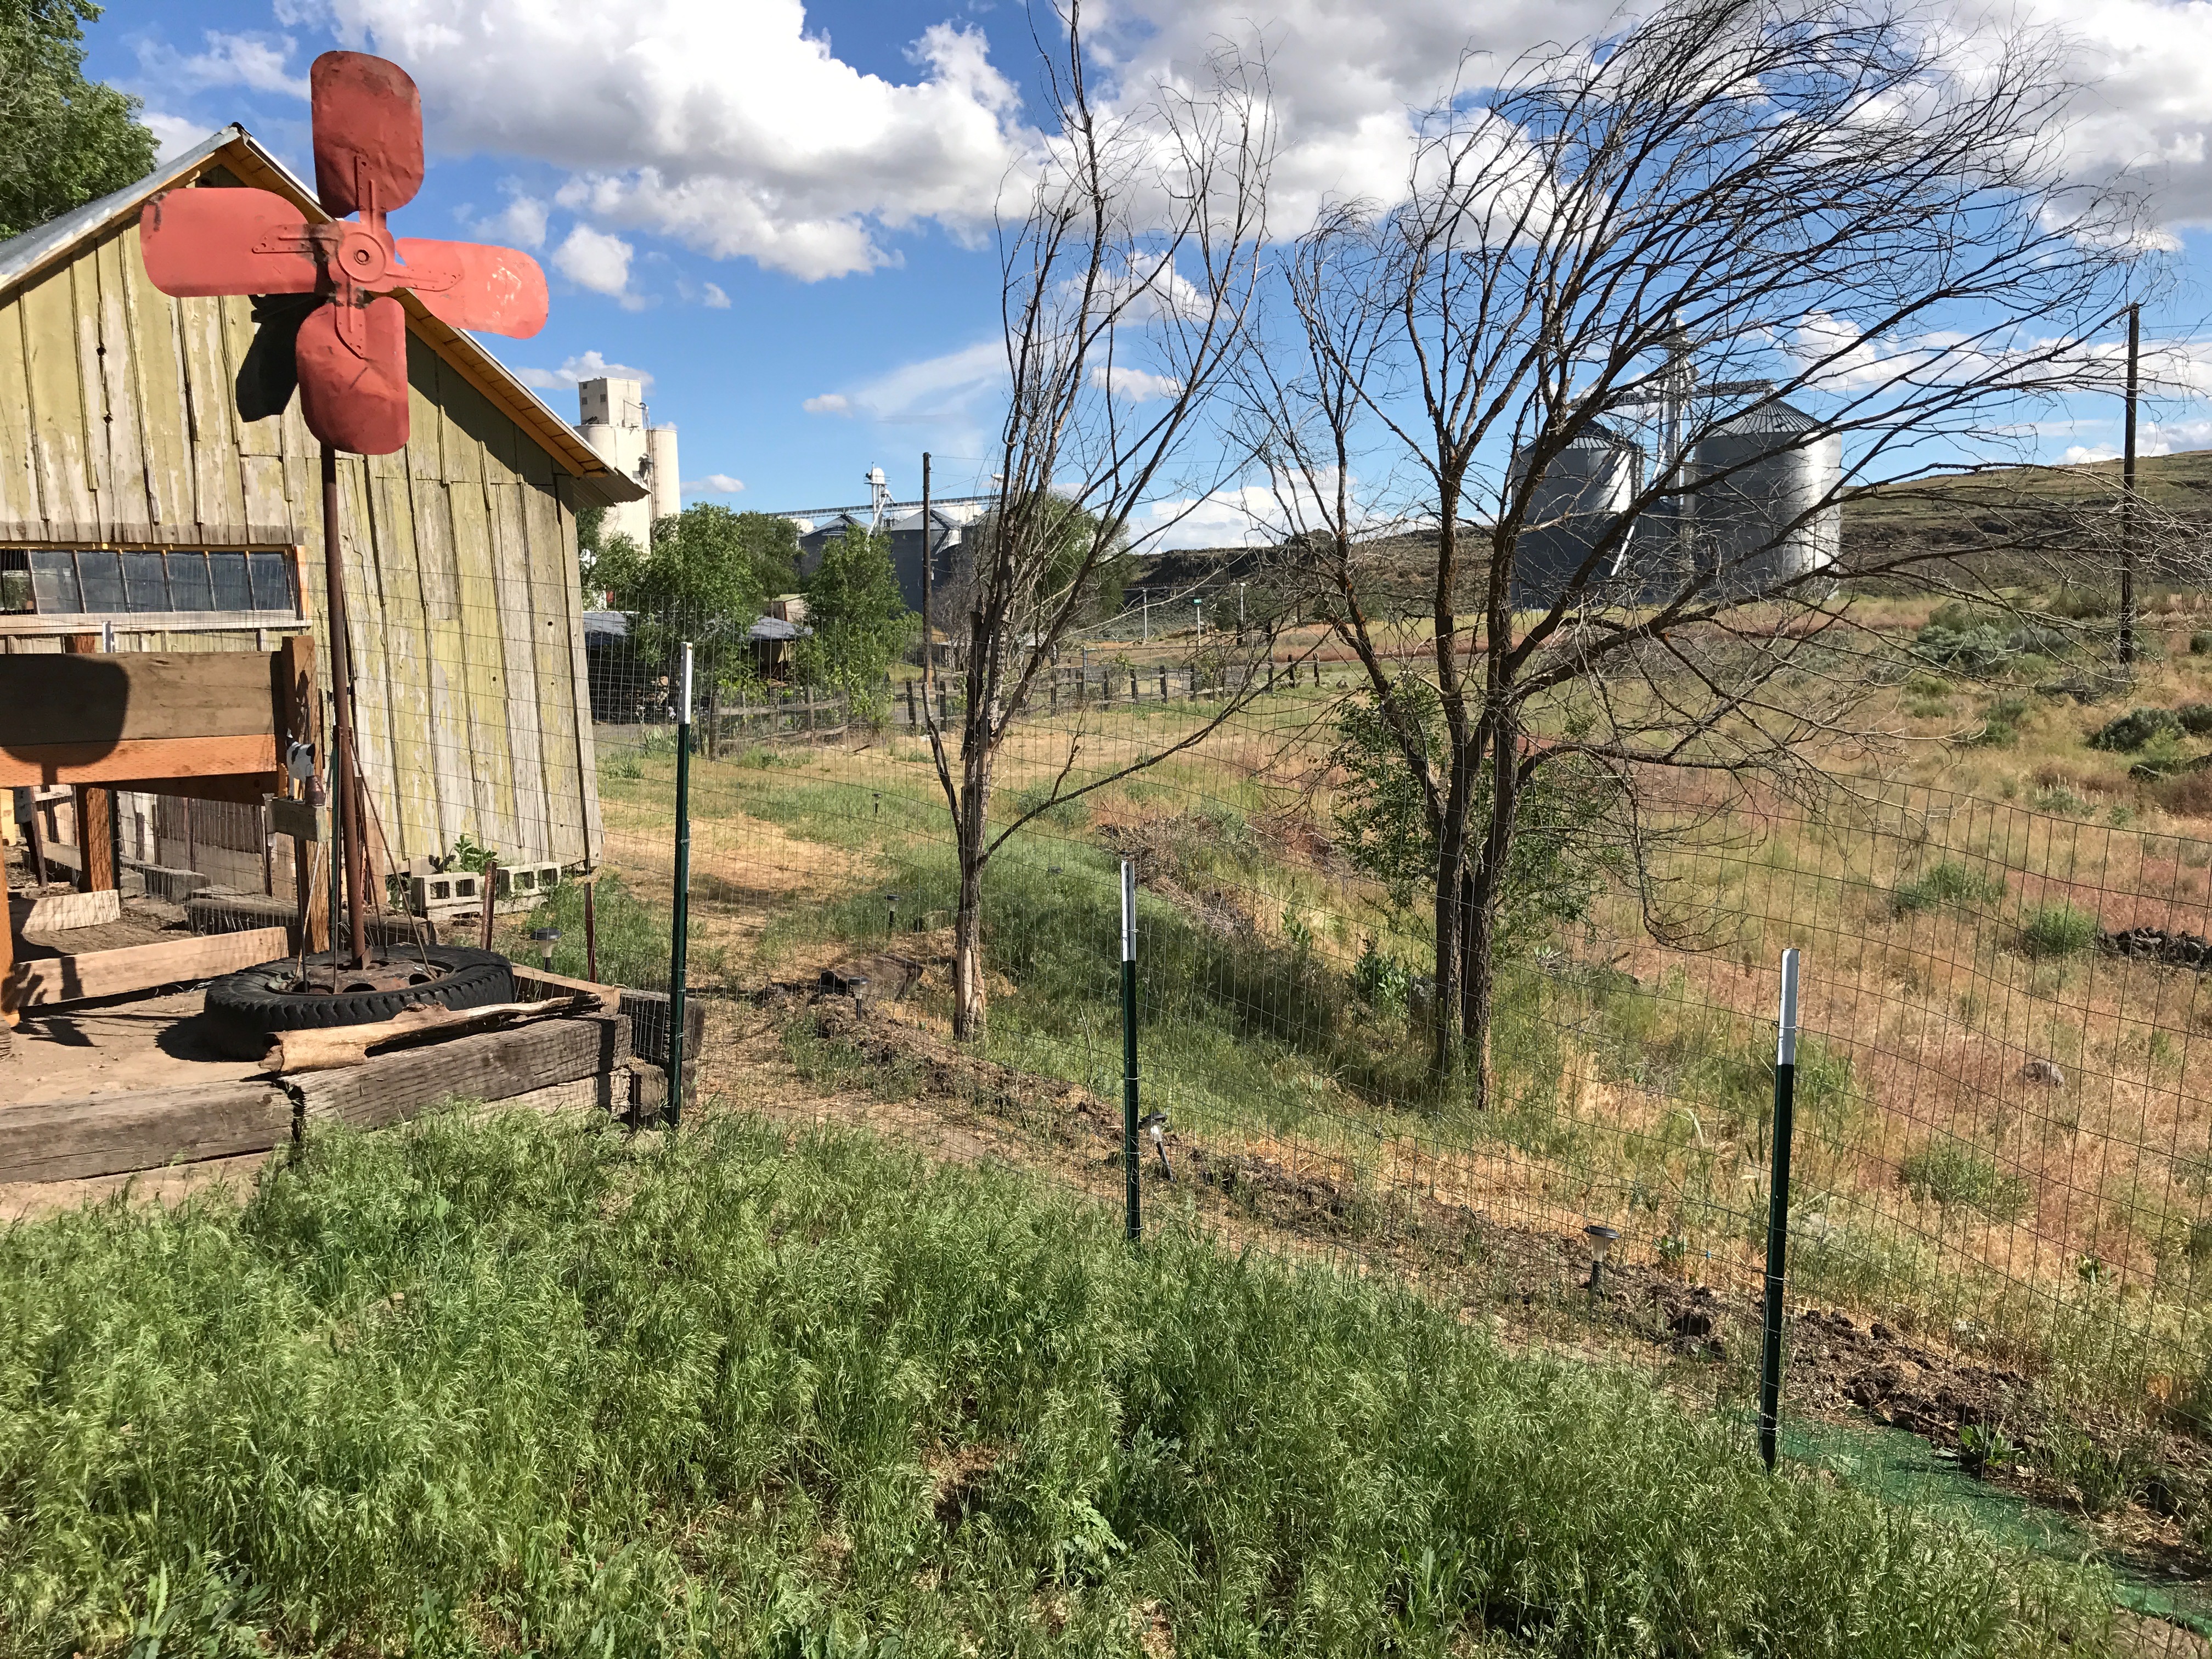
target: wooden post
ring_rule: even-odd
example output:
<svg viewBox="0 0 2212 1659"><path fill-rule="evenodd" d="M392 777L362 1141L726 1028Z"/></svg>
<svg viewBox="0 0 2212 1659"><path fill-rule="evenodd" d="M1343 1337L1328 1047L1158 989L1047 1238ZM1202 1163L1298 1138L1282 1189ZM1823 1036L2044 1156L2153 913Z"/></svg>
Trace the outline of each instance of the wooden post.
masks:
<svg viewBox="0 0 2212 1659"><path fill-rule="evenodd" d="M483 873L481 948L489 950L492 945L494 927L494 899L497 866L496 858L487 860Z"/></svg>
<svg viewBox="0 0 2212 1659"><path fill-rule="evenodd" d="M1159 697L1164 703L1169 699L1168 672L1164 667L1159 671Z"/></svg>
<svg viewBox="0 0 2212 1659"><path fill-rule="evenodd" d="M19 1017L13 1002L13 934L12 911L9 901L9 878L5 858L0 858L0 1029L12 1029L17 1024Z"/></svg>
<svg viewBox="0 0 2212 1659"><path fill-rule="evenodd" d="M81 864L81 888L87 892L112 890L117 886L113 851L113 790L101 786L76 786L73 795ZM71 654L97 654L102 643L100 635L87 633L67 635L65 649Z"/></svg>
<svg viewBox="0 0 2212 1659"><path fill-rule="evenodd" d="M921 728L921 722L917 714L915 697L915 683L910 678L906 684L905 696L909 727L919 732Z"/></svg>
<svg viewBox="0 0 2212 1659"><path fill-rule="evenodd" d="M1139 675L1133 665L1130 671L1130 680L1131 685L1130 700L1133 704L1140 700Z"/></svg>

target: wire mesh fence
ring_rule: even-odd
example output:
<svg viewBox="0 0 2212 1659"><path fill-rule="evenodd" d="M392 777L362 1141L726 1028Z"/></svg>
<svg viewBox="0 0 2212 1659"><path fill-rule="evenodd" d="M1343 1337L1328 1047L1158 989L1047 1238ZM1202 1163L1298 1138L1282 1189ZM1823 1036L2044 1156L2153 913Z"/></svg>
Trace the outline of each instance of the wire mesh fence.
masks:
<svg viewBox="0 0 2212 1659"><path fill-rule="evenodd" d="M2133 1480L2112 1436L2192 1426L2212 1403L2204 1291L2212 1276L2212 843L2053 781L2001 799L1842 775L1817 799L1687 776L1645 780L1631 823L1600 819L1567 897L1506 934L1485 1051L1440 1072L1433 1053L1433 933L1424 914L1355 856L1346 815L1345 721L1363 682L1311 628L1239 661L1194 634L1072 651L1001 750L991 816L1006 829L981 883L986 1035L953 1041L951 962L959 867L930 726L957 772L957 665L901 665L872 693L809 689L680 617L635 619L616 651L592 656L592 769L602 826L589 963L578 883L495 919L499 940L559 971L665 991L673 897L678 643L701 637L690 783L689 992L707 1011L696 1097L787 1120L862 1124L934 1158L1002 1161L1109 1206L1124 1203L1119 872L1134 866L1142 1110L1164 1118L1138 1146L1147 1226L1206 1229L1235 1243L1382 1273L1510 1326L1632 1343L1694 1368L1724 1404L1752 1398L1768 1209L1778 959L1793 947L1804 961L1789 1253L1789 1415L1856 1406L1936 1438L1971 1463L2015 1455L2074 1490ZM1073 800L1061 797L1212 726L1200 742ZM2066 1465L2065 1435L2097 1437Z"/></svg>

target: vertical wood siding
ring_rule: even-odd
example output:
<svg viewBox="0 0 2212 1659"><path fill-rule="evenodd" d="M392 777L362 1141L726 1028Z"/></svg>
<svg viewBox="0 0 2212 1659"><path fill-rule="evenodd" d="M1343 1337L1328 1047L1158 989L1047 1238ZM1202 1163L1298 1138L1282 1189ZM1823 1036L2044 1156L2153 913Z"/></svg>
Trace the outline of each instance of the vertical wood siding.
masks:
<svg viewBox="0 0 2212 1659"><path fill-rule="evenodd" d="M580 628L573 484L541 447L429 348L409 337L411 438L402 455L340 458L338 528L347 582L364 769L392 853L401 860L445 851L465 833L514 858L572 862L599 856L600 836ZM253 333L245 299L171 300L145 283L134 218L0 299L0 543L307 547L301 566L319 649L325 652L319 452L294 404L281 418L242 422L233 403L235 378ZM121 649L178 651L260 648L252 634L118 634ZM15 640L7 649L58 649L47 641Z"/></svg>

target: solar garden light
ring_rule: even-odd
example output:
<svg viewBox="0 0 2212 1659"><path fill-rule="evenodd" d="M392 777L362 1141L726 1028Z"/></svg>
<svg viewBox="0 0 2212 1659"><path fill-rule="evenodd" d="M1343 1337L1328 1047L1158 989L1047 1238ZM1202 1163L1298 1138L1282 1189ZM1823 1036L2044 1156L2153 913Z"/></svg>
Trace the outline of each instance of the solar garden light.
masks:
<svg viewBox="0 0 2212 1659"><path fill-rule="evenodd" d="M879 818L881 798L880 792L874 792L872 797L873 803L873 816Z"/></svg>
<svg viewBox="0 0 2212 1659"><path fill-rule="evenodd" d="M547 972L550 973L554 946L562 935L557 927L543 927L532 930L529 937L540 945L543 966Z"/></svg>
<svg viewBox="0 0 2212 1659"><path fill-rule="evenodd" d="M1593 1243L1594 1251L1588 1285L1590 1298L1594 1304L1601 1292L1604 1267L1612 1245L1621 1237L1619 1229L1600 1224L1591 1224L1585 1226L1584 1233Z"/></svg>
<svg viewBox="0 0 2212 1659"><path fill-rule="evenodd" d="M896 933L896 908L899 898L898 892L893 891L887 894L887 937Z"/></svg>

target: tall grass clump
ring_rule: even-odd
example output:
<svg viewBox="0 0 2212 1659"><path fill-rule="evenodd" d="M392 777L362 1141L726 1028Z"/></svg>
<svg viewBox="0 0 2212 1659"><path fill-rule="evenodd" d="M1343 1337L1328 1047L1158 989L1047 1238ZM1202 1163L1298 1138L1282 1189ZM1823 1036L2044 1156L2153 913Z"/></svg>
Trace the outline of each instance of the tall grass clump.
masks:
<svg viewBox="0 0 2212 1659"><path fill-rule="evenodd" d="M1635 1375L1506 1353L1483 1333L1400 1290L1230 1254L1170 1226L1132 1253L1114 1217L975 1168L936 1169L858 1137L800 1141L727 1117L651 1150L593 1130L517 1115L319 1140L265 1177L248 1206L100 1206L0 1234L0 1651L13 1654L345 1652L1130 1654L1152 1632L1182 1654L1911 1656L2086 1654L2106 1649L2106 1583L1812 1478L1764 1474L1740 1425L1686 1408Z"/></svg>
<svg viewBox="0 0 2212 1659"><path fill-rule="evenodd" d="M2002 874L1978 870L1957 860L1943 860L1934 864L1913 879L1900 884L1891 895L1893 908L1902 915L1943 905L1990 904L2002 900L2008 890Z"/></svg>
<svg viewBox="0 0 2212 1659"><path fill-rule="evenodd" d="M2057 958L2076 955L2090 948L2100 936L2099 919L2069 904L2061 902L2040 906L2030 911L2023 922L2020 940L2024 953L2035 958Z"/></svg>

